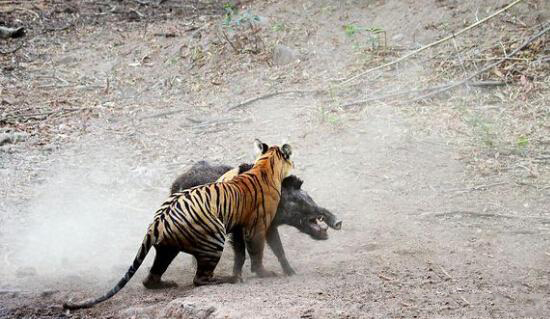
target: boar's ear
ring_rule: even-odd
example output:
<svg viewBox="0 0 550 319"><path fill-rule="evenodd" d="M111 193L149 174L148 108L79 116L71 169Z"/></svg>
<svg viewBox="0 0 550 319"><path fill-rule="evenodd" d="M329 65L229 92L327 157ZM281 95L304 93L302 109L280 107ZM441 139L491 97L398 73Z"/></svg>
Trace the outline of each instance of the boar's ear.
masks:
<svg viewBox="0 0 550 319"><path fill-rule="evenodd" d="M289 159L292 153L292 150L290 145L288 144L283 144L281 148L283 154L285 159Z"/></svg>
<svg viewBox="0 0 550 319"><path fill-rule="evenodd" d="M254 144L254 150L255 156L259 156L265 153L268 149L268 145L264 143L262 143L259 139L255 139Z"/></svg>
<svg viewBox="0 0 550 319"><path fill-rule="evenodd" d="M302 183L303 185L303 180L302 180L298 178L296 178L296 187L297 189L301 189Z"/></svg>
<svg viewBox="0 0 550 319"><path fill-rule="evenodd" d="M282 187L285 188L291 189L300 190L303 182L301 179L294 175L290 175L282 180Z"/></svg>

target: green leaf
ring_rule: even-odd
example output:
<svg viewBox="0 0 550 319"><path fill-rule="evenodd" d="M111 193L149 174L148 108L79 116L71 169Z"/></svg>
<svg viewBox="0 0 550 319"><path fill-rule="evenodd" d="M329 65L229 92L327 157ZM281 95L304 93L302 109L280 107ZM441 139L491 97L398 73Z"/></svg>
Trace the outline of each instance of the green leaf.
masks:
<svg viewBox="0 0 550 319"><path fill-rule="evenodd" d="M528 146L529 142L528 138L524 136L520 136L517 140L516 143L518 147L524 148Z"/></svg>
<svg viewBox="0 0 550 319"><path fill-rule="evenodd" d="M353 25L344 25L344 32L345 32L347 36L352 36L356 34L359 31L357 26Z"/></svg>

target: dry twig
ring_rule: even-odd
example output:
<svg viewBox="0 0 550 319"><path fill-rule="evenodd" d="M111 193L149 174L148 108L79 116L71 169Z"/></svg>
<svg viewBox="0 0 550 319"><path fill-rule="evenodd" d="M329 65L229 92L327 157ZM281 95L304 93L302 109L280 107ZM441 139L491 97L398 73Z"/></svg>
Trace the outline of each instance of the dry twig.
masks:
<svg viewBox="0 0 550 319"><path fill-rule="evenodd" d="M395 279L388 277L380 273L376 274L382 279L388 281L394 281Z"/></svg>
<svg viewBox="0 0 550 319"><path fill-rule="evenodd" d="M453 280L453 277L451 276L450 275L440 264L439 267L442 273L446 276L448 280Z"/></svg>
<svg viewBox="0 0 550 319"><path fill-rule="evenodd" d="M467 301L464 297L460 296L461 300L467 305L465 306L470 306L471 305L470 302Z"/></svg>
<svg viewBox="0 0 550 319"><path fill-rule="evenodd" d="M226 107L224 111L230 111L239 108L241 108L250 104L257 101L270 98L278 95L295 94L311 94L323 91L321 90L314 90L304 91L294 90L290 90L288 91L277 91L270 93L265 94L249 99L235 105Z"/></svg>
<svg viewBox="0 0 550 319"><path fill-rule="evenodd" d="M473 78L485 72L502 63L512 56L516 54L521 50L534 41L543 35L550 30L550 24L547 24L542 30L534 35L528 39L520 46L496 62L487 65L481 69L462 80L458 82L448 84L448 86L422 96L415 98L412 102L428 98L441 93L447 91L451 89L465 84Z"/></svg>
<svg viewBox="0 0 550 319"><path fill-rule="evenodd" d="M156 118L171 115L183 112L188 111L187 109L179 109L177 110L167 111L152 115L140 117L138 120L142 120Z"/></svg>
<svg viewBox="0 0 550 319"><path fill-rule="evenodd" d="M221 31L225 39L230 45L236 53L240 53L240 49L239 51L229 38L225 31L223 30Z"/></svg>

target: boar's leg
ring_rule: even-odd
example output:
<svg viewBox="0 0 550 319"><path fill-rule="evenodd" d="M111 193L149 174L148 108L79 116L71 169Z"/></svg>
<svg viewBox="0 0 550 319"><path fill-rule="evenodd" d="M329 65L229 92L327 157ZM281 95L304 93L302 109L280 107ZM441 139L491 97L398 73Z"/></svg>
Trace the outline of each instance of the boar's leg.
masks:
<svg viewBox="0 0 550 319"><path fill-rule="evenodd" d="M291 276L296 273L290 265L285 255L284 249L278 232L278 228L273 225L268 229L267 236L267 242L273 252L278 259L281 266L283 270L286 275Z"/></svg>
<svg viewBox="0 0 550 319"><path fill-rule="evenodd" d="M257 274L258 277L272 277L276 276L276 272L266 270L263 265L263 251L265 244L265 240L260 234L256 234L255 238L247 239L245 241L247 250L251 260L251 271Z"/></svg>

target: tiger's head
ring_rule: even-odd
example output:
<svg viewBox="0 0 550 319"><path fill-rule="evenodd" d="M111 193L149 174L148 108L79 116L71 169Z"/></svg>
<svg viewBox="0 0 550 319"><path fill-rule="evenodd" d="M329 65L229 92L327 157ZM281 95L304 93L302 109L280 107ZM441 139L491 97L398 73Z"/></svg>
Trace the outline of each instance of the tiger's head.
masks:
<svg viewBox="0 0 550 319"><path fill-rule="evenodd" d="M261 142L259 139L255 139L254 146L256 154L256 158L255 165L264 162L268 161L269 165L272 165L271 169L275 172L279 171L281 181L285 178L289 176L294 164L290 158L292 154L292 147L288 144L284 144L280 147L275 145L270 147L266 144Z"/></svg>
<svg viewBox="0 0 550 319"><path fill-rule="evenodd" d="M272 157L281 159L281 181L285 178L289 176L292 169L294 165L290 158L292 151L290 145L286 144L282 145L281 148L274 146L270 147L266 144L261 142L259 139L255 139L254 144L254 151L256 159L254 164L258 163L262 158L266 159ZM230 170L218 178L216 182L222 182L231 180L242 172L241 167L237 167ZM245 170L248 170L252 167L249 167ZM268 163L275 163L275 161L271 162ZM275 166L273 169L277 169Z"/></svg>

